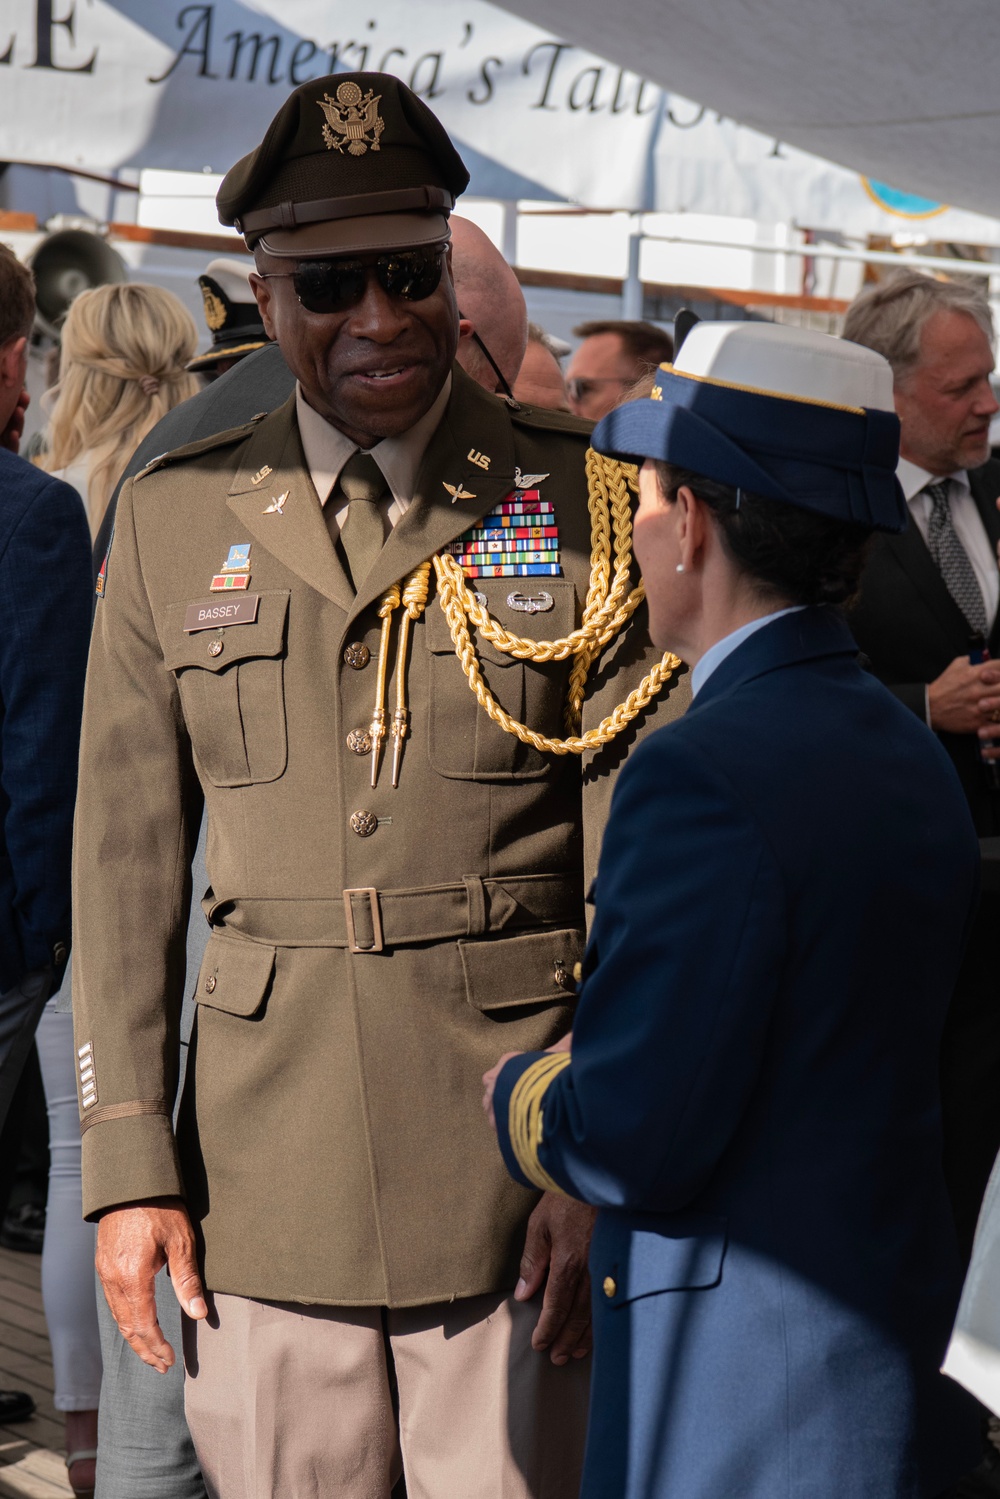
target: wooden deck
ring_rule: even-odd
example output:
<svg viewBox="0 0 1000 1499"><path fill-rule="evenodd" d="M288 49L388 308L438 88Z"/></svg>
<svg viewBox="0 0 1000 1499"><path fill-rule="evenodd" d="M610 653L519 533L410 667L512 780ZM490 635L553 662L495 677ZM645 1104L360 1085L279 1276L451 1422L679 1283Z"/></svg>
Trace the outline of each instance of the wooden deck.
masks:
<svg viewBox="0 0 1000 1499"><path fill-rule="evenodd" d="M38 1409L33 1419L0 1428L0 1496L31 1499L71 1499L72 1493L66 1476L63 1419L52 1405L53 1381L49 1342L40 1293L40 1256L0 1249L0 1389L16 1389L30 1392Z"/></svg>

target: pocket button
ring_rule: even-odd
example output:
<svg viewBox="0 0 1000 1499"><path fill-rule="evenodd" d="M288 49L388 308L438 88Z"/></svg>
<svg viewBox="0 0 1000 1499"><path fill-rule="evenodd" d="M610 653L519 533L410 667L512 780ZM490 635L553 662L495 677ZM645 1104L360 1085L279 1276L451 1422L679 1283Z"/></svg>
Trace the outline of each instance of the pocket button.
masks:
<svg viewBox="0 0 1000 1499"><path fill-rule="evenodd" d="M359 837L367 837L372 835L378 827L378 817L369 810L359 810L352 814L350 821L351 828Z"/></svg>
<svg viewBox="0 0 1000 1499"><path fill-rule="evenodd" d="M217 986L217 980L215 976L211 975L206 980L205 985L205 989L208 994L213 994Z"/></svg>
<svg viewBox="0 0 1000 1499"><path fill-rule="evenodd" d="M218 657L223 651L224 645L222 640L213 640L208 647L208 654L212 657Z"/></svg>
<svg viewBox="0 0 1000 1499"><path fill-rule="evenodd" d="M354 670L363 670L369 662L371 654L369 648L362 642L353 642L345 648L343 655L344 662Z"/></svg>

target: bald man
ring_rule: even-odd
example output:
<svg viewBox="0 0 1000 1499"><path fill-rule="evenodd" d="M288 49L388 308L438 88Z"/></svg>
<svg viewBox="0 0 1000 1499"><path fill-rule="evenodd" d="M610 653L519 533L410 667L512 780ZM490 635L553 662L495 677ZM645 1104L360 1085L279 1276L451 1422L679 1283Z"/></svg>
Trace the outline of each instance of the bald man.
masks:
<svg viewBox="0 0 1000 1499"><path fill-rule="evenodd" d="M450 220L452 235L452 272L460 315L460 339L456 359L476 382L493 393L510 394L522 364L528 338L528 315L523 293L513 270L487 235L473 222L453 215Z"/></svg>

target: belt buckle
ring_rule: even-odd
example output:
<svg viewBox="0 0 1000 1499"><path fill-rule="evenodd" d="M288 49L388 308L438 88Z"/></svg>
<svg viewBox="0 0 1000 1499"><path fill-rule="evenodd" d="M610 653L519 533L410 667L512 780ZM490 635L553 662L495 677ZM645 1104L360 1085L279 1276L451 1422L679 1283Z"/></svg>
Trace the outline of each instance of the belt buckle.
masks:
<svg viewBox="0 0 1000 1499"><path fill-rule="evenodd" d="M345 914L349 951L356 954L375 953L383 951L384 947L382 923L377 889L373 887L353 887L343 891ZM355 895L368 897L371 914L373 933L373 940L371 946L359 946L357 942L352 899Z"/></svg>

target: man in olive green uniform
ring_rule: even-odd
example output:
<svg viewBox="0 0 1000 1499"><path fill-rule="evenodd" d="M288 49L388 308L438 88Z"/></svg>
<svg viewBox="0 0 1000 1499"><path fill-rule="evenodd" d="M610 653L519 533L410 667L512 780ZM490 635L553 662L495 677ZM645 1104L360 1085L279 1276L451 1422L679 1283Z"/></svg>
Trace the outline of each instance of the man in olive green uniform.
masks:
<svg viewBox="0 0 1000 1499"><path fill-rule="evenodd" d="M330 1493L385 1499L402 1463L411 1495L573 1496L582 1452L589 1332L584 1263L590 1216L579 1204L532 1194L505 1179L478 1116L478 1078L501 1048L543 1048L567 1030L583 936L584 870L593 866L613 773L637 731L682 709L687 693L676 664L653 653L628 565L628 491L617 467L590 460L597 526L591 537L583 424L488 396L453 363L459 324L447 259L447 216L468 176L437 119L391 76L349 74L308 83L288 98L259 147L224 179L219 211L254 247L261 315L298 382L290 401L269 416L159 459L121 490L113 548L99 578L77 831L77 1027L87 1215L101 1218L98 1264L118 1326L144 1361L163 1370L174 1358L156 1323L151 1277L166 1260L184 1311L188 1414L210 1495L238 1499ZM197 988L198 1015L176 1141L171 1127L191 848L205 800L210 937ZM527 1304L545 1281L541 1312Z"/></svg>

